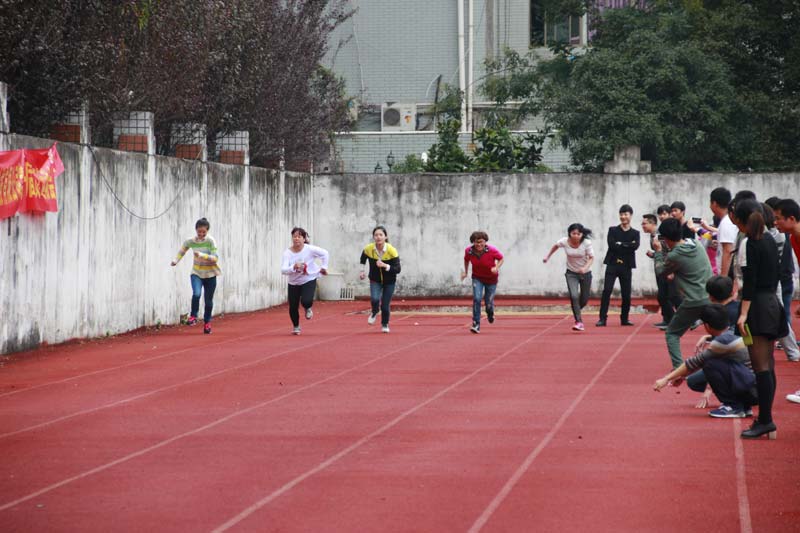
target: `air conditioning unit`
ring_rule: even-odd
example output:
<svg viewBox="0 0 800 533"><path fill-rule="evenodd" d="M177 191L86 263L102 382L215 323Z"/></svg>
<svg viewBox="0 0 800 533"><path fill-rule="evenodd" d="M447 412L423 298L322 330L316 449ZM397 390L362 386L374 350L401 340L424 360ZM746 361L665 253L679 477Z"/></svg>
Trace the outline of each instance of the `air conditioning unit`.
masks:
<svg viewBox="0 0 800 533"><path fill-rule="evenodd" d="M381 131L385 132L402 131L415 131L416 127L416 105L412 103L405 103L387 102L381 106Z"/></svg>

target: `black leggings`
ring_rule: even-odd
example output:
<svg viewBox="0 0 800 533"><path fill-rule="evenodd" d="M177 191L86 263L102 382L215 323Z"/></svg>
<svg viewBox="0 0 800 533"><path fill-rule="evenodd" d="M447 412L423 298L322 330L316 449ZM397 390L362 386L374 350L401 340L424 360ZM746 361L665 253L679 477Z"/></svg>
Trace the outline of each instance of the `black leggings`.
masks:
<svg viewBox="0 0 800 533"><path fill-rule="evenodd" d="M292 323L294 327L299 327L299 308L300 302L305 309L311 308L313 304L313 300L316 288L316 279L307 282L301 285L288 285L288 292L289 312Z"/></svg>
<svg viewBox="0 0 800 533"><path fill-rule="evenodd" d="M767 424L773 421L771 413L776 387L776 377L774 369L774 340L759 336L753 335L753 345L748 346L748 350L756 377L756 385L758 392L758 400L759 410L758 421L763 424Z"/></svg>

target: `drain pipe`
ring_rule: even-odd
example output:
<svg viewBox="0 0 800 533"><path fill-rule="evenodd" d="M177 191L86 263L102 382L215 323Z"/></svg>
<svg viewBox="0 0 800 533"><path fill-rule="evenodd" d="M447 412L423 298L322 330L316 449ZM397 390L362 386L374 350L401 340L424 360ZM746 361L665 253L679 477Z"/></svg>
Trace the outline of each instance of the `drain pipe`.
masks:
<svg viewBox="0 0 800 533"><path fill-rule="evenodd" d="M467 92L466 96L467 100L467 131L471 132L473 129L473 77L474 55L474 23L473 18L474 4L474 0L468 0L468 29L469 43L467 63Z"/></svg>
<svg viewBox="0 0 800 533"><path fill-rule="evenodd" d="M463 96L461 103L461 132L466 132L467 121L466 110L466 99L465 62L465 51L464 18L464 0L456 0L458 5L458 50L459 72L459 88Z"/></svg>

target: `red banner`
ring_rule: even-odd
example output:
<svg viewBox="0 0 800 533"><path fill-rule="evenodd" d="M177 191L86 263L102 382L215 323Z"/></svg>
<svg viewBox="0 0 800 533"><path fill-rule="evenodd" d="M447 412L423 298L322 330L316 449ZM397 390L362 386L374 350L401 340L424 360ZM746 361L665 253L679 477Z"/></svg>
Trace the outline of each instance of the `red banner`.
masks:
<svg viewBox="0 0 800 533"><path fill-rule="evenodd" d="M58 211L56 193L55 178L63 172L64 168L55 144L50 149L28 149L0 152L0 219L8 218L19 212L44 211Z"/></svg>

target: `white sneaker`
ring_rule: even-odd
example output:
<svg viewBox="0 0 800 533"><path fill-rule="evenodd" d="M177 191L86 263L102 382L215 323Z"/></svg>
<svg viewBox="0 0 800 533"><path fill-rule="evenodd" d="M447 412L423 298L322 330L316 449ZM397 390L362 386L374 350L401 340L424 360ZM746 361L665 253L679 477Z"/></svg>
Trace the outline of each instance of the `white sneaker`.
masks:
<svg viewBox="0 0 800 533"><path fill-rule="evenodd" d="M789 393L786 397L787 400L791 402L800 404L800 390L799 390L794 393L790 394Z"/></svg>
<svg viewBox="0 0 800 533"><path fill-rule="evenodd" d="M294 335L299 335L301 331L301 329L298 325L298 327L294 327L292 333Z"/></svg>
<svg viewBox="0 0 800 533"><path fill-rule="evenodd" d="M313 311L311 308L307 308L305 312L305 318L308 320L312 319L313 315Z"/></svg>
<svg viewBox="0 0 800 533"><path fill-rule="evenodd" d="M389 333L390 331L389 327L387 324L386 326L382 326L382 328L381 329L383 333Z"/></svg>
<svg viewBox="0 0 800 533"><path fill-rule="evenodd" d="M374 324L376 320L377 314L373 314L371 312L368 318L368 324L372 325L373 324Z"/></svg>

